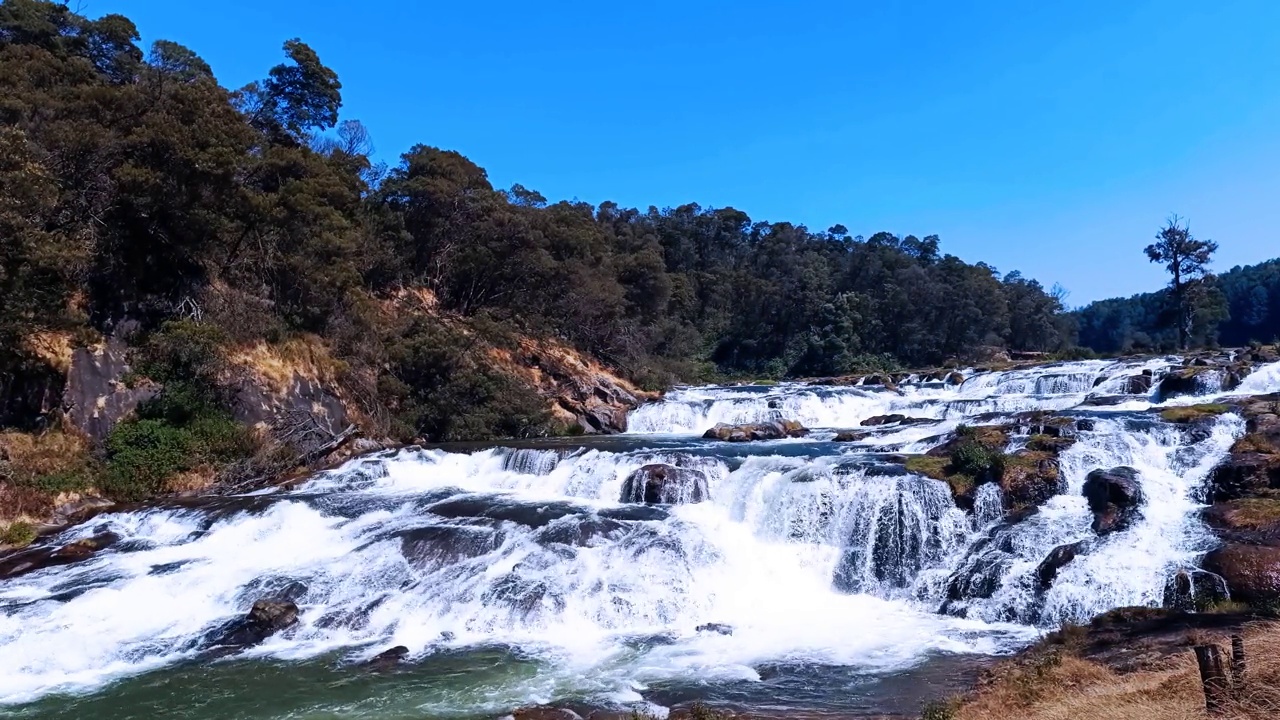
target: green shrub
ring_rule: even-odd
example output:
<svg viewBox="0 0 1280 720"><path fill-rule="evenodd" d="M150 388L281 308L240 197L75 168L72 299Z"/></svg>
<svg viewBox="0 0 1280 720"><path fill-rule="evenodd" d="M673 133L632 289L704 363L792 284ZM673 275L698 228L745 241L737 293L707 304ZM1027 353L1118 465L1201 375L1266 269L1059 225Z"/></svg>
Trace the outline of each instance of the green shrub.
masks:
<svg viewBox="0 0 1280 720"><path fill-rule="evenodd" d="M0 531L0 545L6 545L20 547L24 547L32 543L37 537L37 533L35 528L31 523L23 521L16 521L11 523L2 531Z"/></svg>
<svg viewBox="0 0 1280 720"><path fill-rule="evenodd" d="M1001 450L984 445L975 440L967 440L954 449L950 456L950 467L953 472L968 475L978 480L990 480L999 478L1003 473L1006 460L1005 454Z"/></svg>
<svg viewBox="0 0 1280 720"><path fill-rule="evenodd" d="M921 716L921 720L953 720L956 716L958 710L959 702L955 699L947 699L941 700L931 701L924 706Z"/></svg>

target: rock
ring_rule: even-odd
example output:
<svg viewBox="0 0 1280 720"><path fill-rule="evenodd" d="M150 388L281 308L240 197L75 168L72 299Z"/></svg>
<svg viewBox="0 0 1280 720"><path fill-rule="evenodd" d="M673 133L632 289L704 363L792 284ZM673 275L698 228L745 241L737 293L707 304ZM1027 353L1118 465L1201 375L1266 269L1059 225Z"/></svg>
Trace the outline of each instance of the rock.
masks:
<svg viewBox="0 0 1280 720"><path fill-rule="evenodd" d="M1075 559L1079 554L1088 550L1089 546L1088 541L1083 540L1075 543L1059 546L1053 549L1040 564L1035 571L1038 589L1042 591L1047 590L1056 578L1060 569Z"/></svg>
<svg viewBox="0 0 1280 720"><path fill-rule="evenodd" d="M1206 360L1204 365L1193 365L1172 370L1161 378L1158 387L1158 396L1162 400L1181 395L1190 395L1229 390L1239 385L1244 376L1249 373L1246 365L1234 365L1230 367L1212 366Z"/></svg>
<svg viewBox="0 0 1280 720"><path fill-rule="evenodd" d="M144 382L131 387L124 382L131 370L128 360L129 347L118 335L108 338L101 347L76 349L73 353L64 391L62 403L66 418L73 426L98 443L104 440L115 425L133 412L139 404L155 397L161 389L155 383Z"/></svg>
<svg viewBox="0 0 1280 720"><path fill-rule="evenodd" d="M944 382L949 385L956 386L962 385L965 381L964 375L958 372L951 372L945 377Z"/></svg>
<svg viewBox="0 0 1280 720"><path fill-rule="evenodd" d="M699 470L678 467L666 464L648 464L632 472L623 483L620 502L654 504L684 504L701 502L707 499L708 493L706 476Z"/></svg>
<svg viewBox="0 0 1280 720"><path fill-rule="evenodd" d="M834 436L833 441L836 442L858 442L865 439L871 435L869 432L845 431L840 431Z"/></svg>
<svg viewBox="0 0 1280 720"><path fill-rule="evenodd" d="M874 416L863 420L860 424L863 426L877 426L889 424L913 424L933 422L931 419L910 417L899 414L890 414L886 415Z"/></svg>
<svg viewBox="0 0 1280 720"><path fill-rule="evenodd" d="M1174 573L1168 580L1164 589L1162 607L1185 612L1203 612L1222 602L1231 599L1227 583L1223 577L1214 573L1195 568L1183 568Z"/></svg>
<svg viewBox="0 0 1280 720"><path fill-rule="evenodd" d="M1243 498L1217 502L1204 511L1203 518L1208 525L1218 531L1219 536L1225 539L1260 545L1280 545L1280 499L1266 498Z"/></svg>
<svg viewBox="0 0 1280 720"><path fill-rule="evenodd" d="M77 563L89 559L99 551L118 543L120 538L116 533L104 532L91 537L72 542L58 548L42 547L21 550L0 559L0 579L15 577L47 568Z"/></svg>
<svg viewBox="0 0 1280 720"><path fill-rule="evenodd" d="M772 440L795 437L801 437L808 434L809 430L796 421L786 420L780 420L764 423L736 425L721 423L706 431L703 438L732 442L741 442L767 440Z"/></svg>
<svg viewBox="0 0 1280 720"><path fill-rule="evenodd" d="M735 629L730 625L719 623L707 623L697 626L695 629L697 633L708 632L724 635L732 635Z"/></svg>
<svg viewBox="0 0 1280 720"><path fill-rule="evenodd" d="M1093 431L1096 426L1096 421L1090 418L1082 418L1077 420L1076 419L1075 427L1078 432L1086 432Z"/></svg>
<svg viewBox="0 0 1280 720"><path fill-rule="evenodd" d="M395 646L379 654L365 663L364 666L376 672L381 672L393 669L401 664L404 659L409 653L409 649L405 646Z"/></svg>
<svg viewBox="0 0 1280 720"><path fill-rule="evenodd" d="M1237 544L1228 544L1209 553L1201 564L1205 571L1221 576L1225 581L1232 599L1255 606L1267 606L1280 602L1280 548Z"/></svg>
<svg viewBox="0 0 1280 720"><path fill-rule="evenodd" d="M1211 497L1213 501L1227 500L1252 497L1280 487L1280 454L1246 451L1241 452L1233 451L1212 472L1210 485Z"/></svg>
<svg viewBox="0 0 1280 720"><path fill-rule="evenodd" d="M401 533L401 551L409 564L418 569L429 572L466 560L482 556L497 549L503 542L504 534L494 528L481 525L433 525L408 530Z"/></svg>
<svg viewBox="0 0 1280 720"><path fill-rule="evenodd" d="M1090 472L1084 484L1083 493L1094 516L1093 529L1099 536L1127 528L1140 515L1140 507L1144 500L1136 469L1128 467L1119 467L1108 470L1098 469Z"/></svg>
<svg viewBox="0 0 1280 720"><path fill-rule="evenodd" d="M1131 376L1126 379L1124 388L1124 392L1131 395L1145 395L1149 394L1153 386L1154 377L1149 374L1139 374L1141 375Z"/></svg>
<svg viewBox="0 0 1280 720"><path fill-rule="evenodd" d="M258 644L274 634L295 624L298 616L298 608L293 602L262 599L255 602L246 616L225 626L213 644L216 647L231 650L243 648Z"/></svg>
<svg viewBox="0 0 1280 720"><path fill-rule="evenodd" d="M1006 508L1012 511L1038 506L1063 491L1063 485L1058 460L1054 451L1026 449L1006 456L1002 472L999 481Z"/></svg>

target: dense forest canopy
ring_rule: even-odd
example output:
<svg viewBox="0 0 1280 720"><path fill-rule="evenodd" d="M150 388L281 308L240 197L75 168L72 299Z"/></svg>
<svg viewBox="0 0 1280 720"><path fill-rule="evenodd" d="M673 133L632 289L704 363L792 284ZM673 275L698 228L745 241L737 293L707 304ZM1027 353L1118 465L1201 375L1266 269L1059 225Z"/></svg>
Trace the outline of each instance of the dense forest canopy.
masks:
<svg viewBox="0 0 1280 720"><path fill-rule="evenodd" d="M485 171L459 153L423 144L408 149L393 168L373 162L370 135L357 120L340 121L342 83L303 40L287 40L282 61L244 89L224 89L195 51L165 40L142 50L134 23L117 14L92 20L48 0L4 0L0 7L0 365L10 392L40 365L28 350L31 336L55 331L91 340L128 323L144 346L169 347L160 336L203 337L210 348L261 341L276 343L305 332L324 339L366 401L405 435L442 438L530 433L539 427L528 390L467 354L471 336L559 338L650 387L727 375L816 376L880 367L934 365L991 346L1052 353L1075 347L1078 320L1087 346L1102 350L1161 344L1139 299L1096 304L1075 315L1037 281L944 253L938 236L853 235L842 225L820 232L792 223L756 221L734 208L625 208L614 203L550 202L531 188L494 188ZM1241 310L1224 275L1232 317L1222 338L1242 339L1277 316L1274 268L1269 281L1253 283ZM379 311L381 301L409 290L432 292L439 315L405 318Z"/></svg>

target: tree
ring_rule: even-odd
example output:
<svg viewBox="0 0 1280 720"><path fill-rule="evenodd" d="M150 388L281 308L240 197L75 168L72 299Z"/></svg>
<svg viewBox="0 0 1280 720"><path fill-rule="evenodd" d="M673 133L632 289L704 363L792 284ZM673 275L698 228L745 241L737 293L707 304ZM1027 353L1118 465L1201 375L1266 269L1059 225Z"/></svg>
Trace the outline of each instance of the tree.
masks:
<svg viewBox="0 0 1280 720"><path fill-rule="evenodd" d="M336 73L321 62L317 54L310 46L297 38L284 43L284 50L291 63L282 63L272 68L267 79L261 83L252 83L240 91L240 104L254 126L269 135L278 136L282 135L300 144L306 140L309 132L332 128L337 122L338 112L341 105L341 84Z"/></svg>
<svg viewBox="0 0 1280 720"><path fill-rule="evenodd" d="M1156 236L1156 242L1146 247L1145 251L1150 261L1162 264L1170 274L1171 308L1178 333L1179 347L1185 349L1196 321L1197 305L1203 304L1208 295L1204 286L1208 272L1207 267L1218 246L1213 240L1199 240L1192 235L1189 224L1174 214Z"/></svg>

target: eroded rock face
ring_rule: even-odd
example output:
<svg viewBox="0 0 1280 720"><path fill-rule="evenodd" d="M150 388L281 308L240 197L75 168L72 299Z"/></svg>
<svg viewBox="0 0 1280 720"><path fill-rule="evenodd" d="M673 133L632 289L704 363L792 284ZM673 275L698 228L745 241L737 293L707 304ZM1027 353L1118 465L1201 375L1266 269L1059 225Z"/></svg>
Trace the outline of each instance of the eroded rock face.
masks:
<svg viewBox="0 0 1280 720"><path fill-rule="evenodd" d="M1232 599L1256 606L1265 606L1280 602L1280 548L1232 543L1211 552L1203 560L1203 569L1224 578Z"/></svg>
<svg viewBox="0 0 1280 720"><path fill-rule="evenodd" d="M781 439L795 437L801 437L808 434L808 429L798 422L789 420L781 420L761 423L734 425L723 423L718 424L704 433L703 438L731 442L742 442Z"/></svg>
<svg viewBox="0 0 1280 720"><path fill-rule="evenodd" d="M648 464L634 471L624 480L620 502L654 504L681 504L702 502L708 498L707 479L701 471L664 464Z"/></svg>
<svg viewBox="0 0 1280 720"><path fill-rule="evenodd" d="M148 382L131 387L124 382L131 369L128 360L129 346L118 337L112 336L103 345L93 348L79 348L74 351L63 395L63 407L66 416L73 426L98 443L104 440L117 423L129 416L140 404L155 397L161 386Z"/></svg>
<svg viewBox="0 0 1280 720"><path fill-rule="evenodd" d="M1101 536L1127 528L1140 516L1140 507L1144 501L1137 470L1129 467L1117 467L1109 470L1103 469L1093 470L1086 478L1083 493L1094 515L1093 530Z"/></svg>

